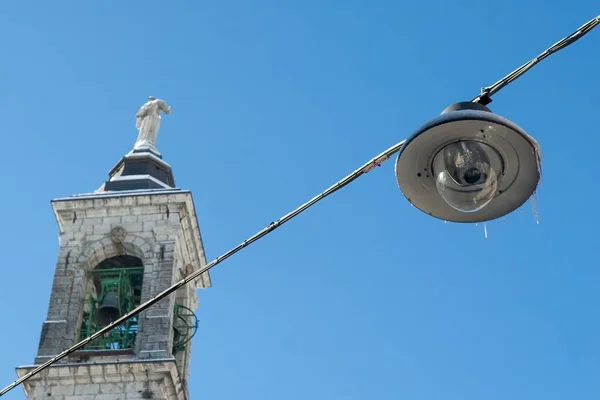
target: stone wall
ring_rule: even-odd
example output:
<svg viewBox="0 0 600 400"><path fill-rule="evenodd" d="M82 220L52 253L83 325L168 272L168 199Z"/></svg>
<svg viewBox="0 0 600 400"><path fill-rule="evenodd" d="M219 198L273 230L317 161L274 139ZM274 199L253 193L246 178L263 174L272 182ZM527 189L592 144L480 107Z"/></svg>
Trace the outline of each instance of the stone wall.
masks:
<svg viewBox="0 0 600 400"><path fill-rule="evenodd" d="M77 342L84 304L90 283L89 272L105 259L119 255L130 255L142 259L144 268L142 295L143 303L166 289L182 276L202 267L206 262L190 192L179 191L166 193L120 193L114 197L107 195L80 196L53 201L53 208L60 228L59 239L60 247L50 299L47 320L43 323L36 364L44 362ZM139 327L134 352L119 354L119 360L138 359L168 359L172 357L173 330L172 326L174 300L181 293L165 298L140 314ZM194 288L210 286L210 280L207 272L195 282L195 287L185 288L187 307L195 310L197 303ZM187 379L188 354L181 360L182 378ZM94 397L94 400L104 400L106 397ZM88 360L91 355L87 354L82 360ZM63 396L79 395L74 393Z"/></svg>
<svg viewBox="0 0 600 400"><path fill-rule="evenodd" d="M183 400L187 398L185 388L180 381L174 360L153 360L144 362L104 363L73 365L63 365L51 367L25 382L24 387L28 400L127 400L138 399ZM17 370L20 377L28 372L29 368L25 367Z"/></svg>

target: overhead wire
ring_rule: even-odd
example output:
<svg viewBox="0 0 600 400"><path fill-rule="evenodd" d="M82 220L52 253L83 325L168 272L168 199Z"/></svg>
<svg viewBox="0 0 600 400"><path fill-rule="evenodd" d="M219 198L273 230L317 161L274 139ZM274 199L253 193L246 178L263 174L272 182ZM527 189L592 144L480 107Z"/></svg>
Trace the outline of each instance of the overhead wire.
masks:
<svg viewBox="0 0 600 400"><path fill-rule="evenodd" d="M113 329L156 303L197 278L236 253L270 233L325 198L346 186L361 176L379 166L400 150L404 144L403 140L384 151L327 189L279 219L273 222L236 246L204 266L186 276L181 280L119 318L95 333L45 362L37 366L30 371L1 390L0 397L6 394L16 387L67 356L80 349L90 342L100 337ZM481 90L481 94L471 101L485 104L491 102L491 96L522 75L542 60L551 54L573 43L583 36L600 23L600 15L581 27L574 33L556 43L537 57L531 60L494 84Z"/></svg>
<svg viewBox="0 0 600 400"><path fill-rule="evenodd" d="M378 155L347 176L316 196L267 226L241 243L171 286L144 303L140 305L90 336L33 369L29 372L0 391L0 396L4 395L15 387L72 353L80 349L90 342L100 337L114 328L168 296L187 284L193 281L214 267L241 250L281 226L321 200L346 186L361 176L369 172L387 160L401 148L404 143L404 139Z"/></svg>
<svg viewBox="0 0 600 400"><path fill-rule="evenodd" d="M573 33L557 42L539 55L507 75L492 85L481 89L481 93L471 101L485 105L491 103L491 96L492 96L504 87L517 79L547 57L572 44L587 34L595 27L600 24L600 16L598 16L583 25Z"/></svg>

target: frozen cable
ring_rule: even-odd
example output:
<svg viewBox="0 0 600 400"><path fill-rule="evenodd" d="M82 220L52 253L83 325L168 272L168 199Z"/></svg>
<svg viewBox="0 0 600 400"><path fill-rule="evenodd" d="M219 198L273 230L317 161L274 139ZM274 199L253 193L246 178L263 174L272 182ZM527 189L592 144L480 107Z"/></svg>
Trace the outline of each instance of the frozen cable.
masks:
<svg viewBox="0 0 600 400"><path fill-rule="evenodd" d="M533 59L529 61L492 85L481 89L480 95L474 98L472 102L480 103L484 105L491 103L491 96L498 92L498 91L524 74L534 66L550 55L566 47L575 42L589 32L595 27L600 24L600 15L585 24L572 34L559 41Z"/></svg>
<svg viewBox="0 0 600 400"><path fill-rule="evenodd" d="M0 391L0 397L50 366L121 324L192 281L215 266L244 248L263 237L285 223L289 221L321 200L346 186L385 161L400 150L405 141L401 141L383 152L350 174L310 200L261 230L235 247L189 275L149 300L95 333L37 367Z"/></svg>

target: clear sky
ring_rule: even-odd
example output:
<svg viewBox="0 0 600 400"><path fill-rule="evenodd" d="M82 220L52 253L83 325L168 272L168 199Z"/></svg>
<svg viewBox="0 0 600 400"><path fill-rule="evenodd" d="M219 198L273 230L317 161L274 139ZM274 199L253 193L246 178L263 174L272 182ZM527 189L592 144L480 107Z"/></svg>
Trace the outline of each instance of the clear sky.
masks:
<svg viewBox="0 0 600 400"><path fill-rule="evenodd" d="M178 187L192 189L208 259L214 258L327 187L402 138L455 101L468 99L598 14L597 1L559 2L519 0L489 1L223 0L193 1L3 1L0 10L0 100L2 157L0 249L3 255L0 284L1 347L0 370L1 388L15 380L14 366L32 363L46 312L58 248L56 223L49 204L52 198L92 192L103 183L110 168L131 149L136 137L134 114L150 94L172 103L174 112L164 119L157 146L173 167ZM450 224L425 216L407 202L397 188L392 160L211 271L214 287L200 292L200 330L194 339L190 383L191 399L230 400L362 399L459 400L599 399L600 393L600 268L598 186L600 27L576 44L553 56L495 96L490 108L520 125L541 142L544 159L544 180L539 195L540 225L536 224L530 202L509 216L487 224L488 239L482 226ZM25 399L19 387L3 398L14 400Z"/></svg>

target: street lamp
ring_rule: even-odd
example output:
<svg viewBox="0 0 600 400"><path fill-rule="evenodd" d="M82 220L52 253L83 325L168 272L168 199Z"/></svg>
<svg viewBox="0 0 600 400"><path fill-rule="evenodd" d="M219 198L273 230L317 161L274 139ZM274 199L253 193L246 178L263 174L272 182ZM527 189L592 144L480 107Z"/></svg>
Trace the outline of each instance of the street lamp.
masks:
<svg viewBox="0 0 600 400"><path fill-rule="evenodd" d="M600 23L599 15L581 27L574 33L558 42L541 54L491 86L482 89L481 93L470 102L457 103L445 109L441 116L427 123L406 140L401 141L383 152L326 190L269 225L241 243L171 286L151 299L125 314L92 335L38 366L0 391L0 397L48 367L113 329L194 280L215 266L271 232L323 199L379 166L393 155L399 152L396 164L396 177L401 190L411 203L431 216L454 222L475 222L491 220L510 213L524 203L534 191L540 178L541 157L538 143L514 123L492 112L486 107L491 101L491 96L526 72L544 58L576 41Z"/></svg>
<svg viewBox="0 0 600 400"><path fill-rule="evenodd" d="M442 115L428 122L407 139L400 150L396 163L396 179L401 190L409 202L422 211L434 217L453 222L482 222L501 217L512 212L529 199L536 189L540 177L541 153L538 143L514 123L494 113L484 105L474 102L462 102L450 106L443 111Z"/></svg>

